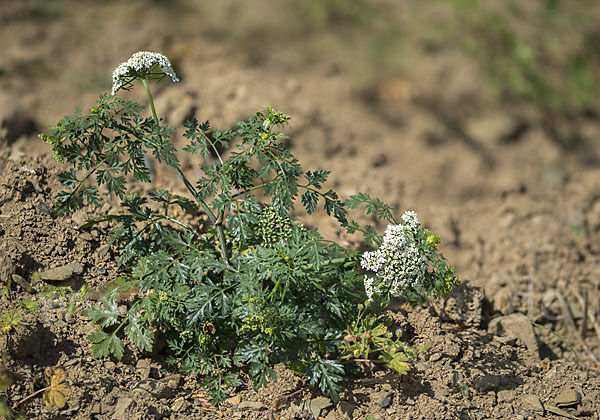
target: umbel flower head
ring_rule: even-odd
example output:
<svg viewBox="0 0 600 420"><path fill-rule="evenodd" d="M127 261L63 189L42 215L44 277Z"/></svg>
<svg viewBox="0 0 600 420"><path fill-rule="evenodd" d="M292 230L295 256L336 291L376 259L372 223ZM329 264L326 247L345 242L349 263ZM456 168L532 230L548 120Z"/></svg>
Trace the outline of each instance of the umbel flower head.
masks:
<svg viewBox="0 0 600 420"><path fill-rule="evenodd" d="M174 71L168 58L164 55L160 53L141 51L134 54L125 62L116 67L112 75L112 96L120 89L128 89L134 80L139 79L143 79L147 77L156 78L162 78L168 76L175 82L179 81Z"/></svg>
<svg viewBox="0 0 600 420"><path fill-rule="evenodd" d="M377 250L364 253L361 260L361 267L375 275L365 275L364 285L369 301L373 301L375 295L388 295L392 297L404 297L410 300L418 301L429 295L446 295L457 282L453 267L448 266L444 258L436 252L439 241L439 237L433 235L429 230L422 228L416 213L412 211L406 211L402 217L404 224L388 225L381 244Z"/></svg>

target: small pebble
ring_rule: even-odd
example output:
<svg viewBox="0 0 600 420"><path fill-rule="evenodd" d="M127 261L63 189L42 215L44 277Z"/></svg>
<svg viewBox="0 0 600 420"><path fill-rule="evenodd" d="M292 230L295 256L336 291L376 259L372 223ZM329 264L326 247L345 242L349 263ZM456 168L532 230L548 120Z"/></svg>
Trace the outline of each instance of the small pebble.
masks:
<svg viewBox="0 0 600 420"><path fill-rule="evenodd" d="M504 402L509 403L515 400L515 392L511 390L501 390L497 392L497 397L498 403Z"/></svg>
<svg viewBox="0 0 600 420"><path fill-rule="evenodd" d="M554 402L557 407L567 407L576 405L580 403L581 399L581 395L575 390L571 388L566 388L568 389L563 389L555 399Z"/></svg>
<svg viewBox="0 0 600 420"><path fill-rule="evenodd" d="M188 403L183 397L176 398L172 405L172 410L175 412L179 412L183 411L187 408L189 404Z"/></svg>
<svg viewBox="0 0 600 420"><path fill-rule="evenodd" d="M74 262L62 266L46 270L39 272L40 278L45 281L54 281L58 282L67 280L73 276L73 274L81 274L83 271L83 266L78 262Z"/></svg>
<svg viewBox="0 0 600 420"><path fill-rule="evenodd" d="M544 408L540 400L536 395L531 394L527 394L522 397L521 402L524 408L535 412L539 412L543 413L544 412Z"/></svg>
<svg viewBox="0 0 600 420"><path fill-rule="evenodd" d="M380 398L379 398L377 402L379 406L383 408L387 408L392 402L393 396L394 396L393 392L387 392L387 393Z"/></svg>
<svg viewBox="0 0 600 420"><path fill-rule="evenodd" d="M97 253L100 257L102 257L106 256L110 249L110 246L107 244L98 248Z"/></svg>
<svg viewBox="0 0 600 420"><path fill-rule="evenodd" d="M243 401L238 405L238 409L243 410L262 410L266 408L261 402L251 401Z"/></svg>

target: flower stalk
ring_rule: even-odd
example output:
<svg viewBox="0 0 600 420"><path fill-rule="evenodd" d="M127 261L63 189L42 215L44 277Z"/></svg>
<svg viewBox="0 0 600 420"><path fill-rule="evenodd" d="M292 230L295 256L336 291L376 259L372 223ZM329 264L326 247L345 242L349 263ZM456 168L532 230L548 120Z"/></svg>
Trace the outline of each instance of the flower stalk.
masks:
<svg viewBox="0 0 600 420"><path fill-rule="evenodd" d="M216 229L223 259L228 263L229 260L225 236L222 224L222 215L218 219L205 201L201 199L196 190L177 164L174 168L177 174L196 201L206 213ZM140 79L145 89L149 102L154 122L157 127L160 123L156 111L151 91L149 85L147 77L145 77Z"/></svg>

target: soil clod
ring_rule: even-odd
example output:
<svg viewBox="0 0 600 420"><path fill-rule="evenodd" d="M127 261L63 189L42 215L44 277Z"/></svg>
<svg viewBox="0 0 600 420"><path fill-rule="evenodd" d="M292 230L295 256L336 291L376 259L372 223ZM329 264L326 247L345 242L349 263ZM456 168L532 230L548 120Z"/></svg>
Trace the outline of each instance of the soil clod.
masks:
<svg viewBox="0 0 600 420"><path fill-rule="evenodd" d="M69 280L74 274L78 274L78 275L83 273L83 267L79 262L74 262L65 265L46 270L40 271L39 275L41 280L48 282L59 282Z"/></svg>
<svg viewBox="0 0 600 420"><path fill-rule="evenodd" d="M554 404L558 407L562 408L567 407L578 405L581 401L581 396L579 392L571 388L563 389L554 400Z"/></svg>

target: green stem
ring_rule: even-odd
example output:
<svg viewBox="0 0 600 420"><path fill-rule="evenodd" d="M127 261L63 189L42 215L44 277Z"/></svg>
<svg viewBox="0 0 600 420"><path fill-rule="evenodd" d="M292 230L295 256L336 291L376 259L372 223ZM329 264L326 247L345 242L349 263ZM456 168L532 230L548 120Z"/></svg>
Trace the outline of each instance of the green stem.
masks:
<svg viewBox="0 0 600 420"><path fill-rule="evenodd" d="M319 264L319 267L323 267L331 265L354 264L359 260L355 257L340 257L335 259L326 260ZM315 268L318 265L314 263L309 263L302 266L303 269L308 270Z"/></svg>
<svg viewBox="0 0 600 420"><path fill-rule="evenodd" d="M279 287L281 283L281 277L279 277L273 289L270 293L266 298L266 300L268 300L272 301L273 298L275 293Z"/></svg>
<svg viewBox="0 0 600 420"><path fill-rule="evenodd" d="M277 180L280 176L278 174L273 180L266 182L262 184L251 187L238 192L229 196L229 199L234 199L242 195L247 194L253 191L263 188Z"/></svg>
<svg viewBox="0 0 600 420"><path fill-rule="evenodd" d="M216 155L221 165L224 163L216 146L207 135L203 132L201 132L202 137L209 143Z"/></svg>
<svg viewBox="0 0 600 420"><path fill-rule="evenodd" d="M285 173L277 157L271 150L267 149L267 153L271 156L279 168L280 169L282 177Z"/></svg>
<svg viewBox="0 0 600 420"><path fill-rule="evenodd" d="M85 181L92 175L106 162L107 158L106 156L81 180L79 181L78 182L77 186L73 189L69 195L69 200L76 194L82 185L84 185Z"/></svg>
<svg viewBox="0 0 600 420"><path fill-rule="evenodd" d="M178 176L183 182L194 198L204 210L213 224L216 228L218 237L220 244L222 256L227 263L229 261L224 232L222 224L222 220L218 219L210 209L207 203L201 199L196 190L178 166L175 166L174 168ZM159 125L159 120L157 116L151 91L150 90L147 78L147 76L140 80L142 81L148 97L154 121L157 126Z"/></svg>
<svg viewBox="0 0 600 420"><path fill-rule="evenodd" d="M146 91L149 101L154 121L158 127L159 123L159 122L155 108L153 99L149 86L148 82L147 77L143 77L145 78L141 79L142 82Z"/></svg>

